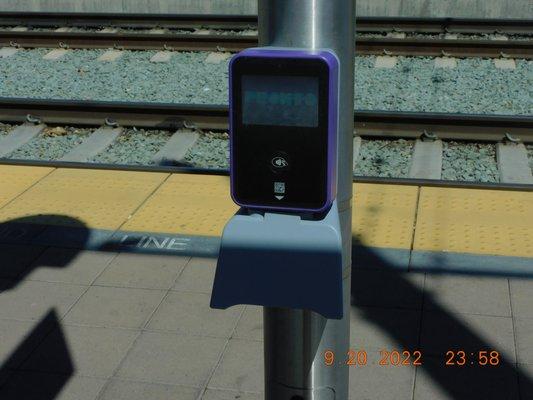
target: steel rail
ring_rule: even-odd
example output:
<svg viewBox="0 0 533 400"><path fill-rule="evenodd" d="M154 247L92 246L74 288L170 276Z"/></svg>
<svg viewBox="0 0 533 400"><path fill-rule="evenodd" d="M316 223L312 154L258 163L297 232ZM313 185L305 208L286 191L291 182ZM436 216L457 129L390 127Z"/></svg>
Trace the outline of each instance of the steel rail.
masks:
<svg viewBox="0 0 533 400"><path fill-rule="evenodd" d="M182 127L195 127L199 129L228 130L228 108L224 105L197 105L170 103L140 102L122 102L70 100L14 98L0 98L0 122L24 122L29 114L45 123L97 126L105 124L107 120L113 120L120 125L153 128L176 129ZM497 142L503 139L508 135L527 143L533 142L533 116L470 114L428 113L386 111L354 110L356 133L364 137L395 138L417 138L426 133L431 133L442 139L486 141Z"/></svg>
<svg viewBox="0 0 533 400"><path fill-rule="evenodd" d="M257 24L257 15L163 14L115 13L71 13L49 12L0 12L0 26L11 26L24 25L36 27L47 27L70 26L97 28L107 26L133 28L147 28L194 29L207 27L213 29L240 29L255 28ZM532 21L528 19L478 19L456 18L427 18L393 17L358 17L356 21L357 31L362 32L377 32L398 31L428 33L485 33L532 34Z"/></svg>
<svg viewBox="0 0 533 400"><path fill-rule="evenodd" d="M94 163L68 162L54 160L10 159L4 159L0 158L0 165L29 166L56 168L89 169L98 170L130 171L137 172L173 173L229 176L229 170L225 169L211 169L183 166L165 166L118 164ZM478 189L499 190L533 192L533 185L526 184L508 183L473 182L463 181L439 180L404 178L391 178L367 176L353 176L353 182L362 183L413 186Z"/></svg>
<svg viewBox="0 0 533 400"><path fill-rule="evenodd" d="M257 36L235 35L205 35L161 33L126 33L90 32L20 31L1 30L0 35L0 46L8 46L28 48L53 48L58 47L80 49L115 48L134 50L163 50L190 51L225 51L236 52L258 45ZM505 41L491 40L443 39L411 38L400 39L396 38L371 38L361 37L356 39L355 47L357 54L366 55L377 55L381 54L400 55L471 57L501 57L502 55L516 58L533 59L533 40L509 40Z"/></svg>

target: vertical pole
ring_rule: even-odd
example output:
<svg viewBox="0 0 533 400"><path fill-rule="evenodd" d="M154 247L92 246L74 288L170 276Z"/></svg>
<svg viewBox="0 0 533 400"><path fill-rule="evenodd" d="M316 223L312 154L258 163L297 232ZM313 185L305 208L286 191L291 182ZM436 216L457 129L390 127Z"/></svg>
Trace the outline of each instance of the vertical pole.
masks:
<svg viewBox="0 0 533 400"><path fill-rule="evenodd" d="M348 400L348 368L345 363L349 345L350 292L352 236L351 232L352 170L354 95L355 0L258 0L259 26L259 45L264 46L315 49L324 48L334 50L340 60L340 83L338 147L338 185L337 200L343 245L343 276L344 318L340 320L327 319L312 311L275 308L264 308L265 392L265 400ZM335 366L325 366L324 357L325 350L331 350L336 356Z"/></svg>

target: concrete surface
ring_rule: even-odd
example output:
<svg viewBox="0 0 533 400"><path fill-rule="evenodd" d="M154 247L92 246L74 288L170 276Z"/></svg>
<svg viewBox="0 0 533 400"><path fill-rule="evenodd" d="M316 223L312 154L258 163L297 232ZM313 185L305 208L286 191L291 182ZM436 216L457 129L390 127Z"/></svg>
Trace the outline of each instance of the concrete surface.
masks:
<svg viewBox="0 0 533 400"><path fill-rule="evenodd" d="M30 0L22 2L17 0L2 0L2 9L6 11L45 11L68 12L116 12L139 13L166 13L257 14L257 0L220 0L216 1L206 0L157 0L135 1L77 0ZM526 18L531 15L531 3L527 0L512 1L498 0L452 0L448 1L430 0L356 0L356 11L358 16L388 16L421 17L505 18Z"/></svg>
<svg viewBox="0 0 533 400"><path fill-rule="evenodd" d="M3 244L0 254L0 397L4 400L26 399L131 400L263 400L263 354L262 309L255 306L240 306L223 311L209 309L210 291L216 262L214 258L95 251ZM519 389L526 397L533 386L533 320L532 279L416 273L371 268L381 262L379 254L360 247L354 251L356 260L364 257L368 266L353 271L350 350L367 352L367 365L350 367L350 392L353 399L381 400L476 399L518 399ZM416 349L422 351L422 365L380 365L384 351L411 351L410 362ZM465 367L446 366L446 352L464 350L469 360ZM478 351L499 351L499 366L482 366L477 365ZM346 354L337 354L337 360L345 360Z"/></svg>

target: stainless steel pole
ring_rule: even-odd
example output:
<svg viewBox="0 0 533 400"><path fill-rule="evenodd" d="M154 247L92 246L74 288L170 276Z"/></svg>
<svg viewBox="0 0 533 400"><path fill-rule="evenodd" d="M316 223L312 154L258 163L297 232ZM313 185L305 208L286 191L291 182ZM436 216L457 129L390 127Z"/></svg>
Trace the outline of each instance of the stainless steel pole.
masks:
<svg viewBox="0 0 533 400"><path fill-rule="evenodd" d="M349 345L349 328L352 232L351 225L353 127L355 15L355 0L259 0L259 42L261 46L272 46L313 49L327 48L335 51L340 61L340 99L338 143L338 186L337 201L342 232L344 277L343 282L344 306L344 319L332 320L310 311L274 308L264 308L265 400L348 400L348 368L345 363ZM328 349L334 353L337 363L333 366L326 366L323 355Z"/></svg>

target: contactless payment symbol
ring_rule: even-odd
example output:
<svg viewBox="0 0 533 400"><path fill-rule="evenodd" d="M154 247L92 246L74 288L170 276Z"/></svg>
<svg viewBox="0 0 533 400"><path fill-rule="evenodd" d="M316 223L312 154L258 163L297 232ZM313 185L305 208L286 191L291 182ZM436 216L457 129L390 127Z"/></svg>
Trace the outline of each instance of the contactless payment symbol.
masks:
<svg viewBox="0 0 533 400"><path fill-rule="evenodd" d="M279 157L274 157L271 161L272 166L273 166L276 168L284 168L288 166L288 162L282 157L277 156Z"/></svg>

